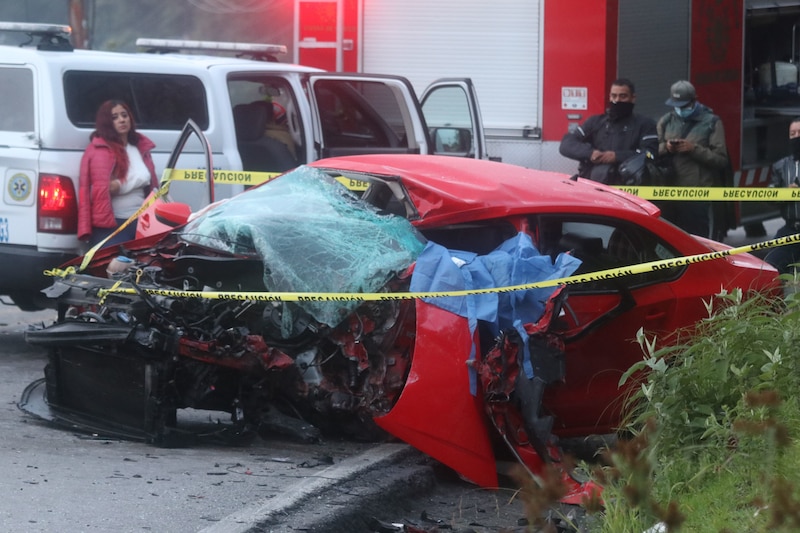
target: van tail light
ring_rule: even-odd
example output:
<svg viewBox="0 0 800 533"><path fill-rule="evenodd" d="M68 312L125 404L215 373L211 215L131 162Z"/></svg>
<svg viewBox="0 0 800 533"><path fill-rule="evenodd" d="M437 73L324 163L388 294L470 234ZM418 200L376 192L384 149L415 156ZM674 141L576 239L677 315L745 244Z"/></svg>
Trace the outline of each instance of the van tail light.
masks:
<svg viewBox="0 0 800 533"><path fill-rule="evenodd" d="M39 179L37 214L37 227L39 232L63 234L73 234L77 233L78 208L74 185L71 179L65 176L49 174L40 174Z"/></svg>

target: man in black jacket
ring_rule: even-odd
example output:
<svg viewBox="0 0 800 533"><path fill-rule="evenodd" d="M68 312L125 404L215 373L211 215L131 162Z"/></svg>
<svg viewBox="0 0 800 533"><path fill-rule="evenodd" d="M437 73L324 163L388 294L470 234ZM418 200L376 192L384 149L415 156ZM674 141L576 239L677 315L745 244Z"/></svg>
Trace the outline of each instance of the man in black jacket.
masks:
<svg viewBox="0 0 800 533"><path fill-rule="evenodd" d="M785 157L773 164L770 187L786 187L795 188L800 187L800 116L792 120L789 127L789 140L791 151L791 155ZM790 273L797 268L797 264L800 263L800 244L790 244L772 248L765 258L766 261L776 267L780 273ZM785 221L785 225L777 230L774 238L780 238L800 233L800 202L781 202L781 214Z"/></svg>
<svg viewBox="0 0 800 533"><path fill-rule="evenodd" d="M563 137L559 149L561 155L579 161L578 174L583 177L607 184L621 184L618 170L621 163L639 153L650 152L657 155L658 149L658 140L655 122L650 118L633 113L636 95L634 85L630 80L622 78L614 81L611 86L609 96L609 104L604 114L589 117L583 125L568 133Z"/></svg>

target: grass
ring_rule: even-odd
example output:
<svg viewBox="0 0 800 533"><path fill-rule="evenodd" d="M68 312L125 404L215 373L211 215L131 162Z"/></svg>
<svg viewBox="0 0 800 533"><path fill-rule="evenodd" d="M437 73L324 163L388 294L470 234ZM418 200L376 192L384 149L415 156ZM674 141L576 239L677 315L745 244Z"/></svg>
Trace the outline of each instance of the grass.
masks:
<svg viewBox="0 0 800 533"><path fill-rule="evenodd" d="M630 401L630 421L626 428L633 437L624 441L606 455L609 466L594 469L594 478L604 486L604 504L596 532L644 532L658 524L659 531L726 532L787 532L800 530L800 471L800 398L800 297L792 295L776 303L755 295L746 299L738 292L719 295L707 305L710 314L676 346L655 349L655 340L640 331L639 340L646 357L626 374L625 379L632 379L640 369L648 371Z"/></svg>
<svg viewBox="0 0 800 533"><path fill-rule="evenodd" d="M581 529L595 533L646 532L730 532L775 533L800 531L800 294L790 294L777 301L738 292L720 294L707 304L708 317L679 336L680 342L668 347L657 347L657 340L640 331L638 338L645 357L627 372L621 381L638 379L638 389L628 401L628 421L623 429L626 436L615 447L604 452L603 466L584 465L595 481L604 487L602 505L586 506L593 515ZM530 506L530 517L540 516L542 504ZM785 279L786 284L797 287L798 279Z"/></svg>

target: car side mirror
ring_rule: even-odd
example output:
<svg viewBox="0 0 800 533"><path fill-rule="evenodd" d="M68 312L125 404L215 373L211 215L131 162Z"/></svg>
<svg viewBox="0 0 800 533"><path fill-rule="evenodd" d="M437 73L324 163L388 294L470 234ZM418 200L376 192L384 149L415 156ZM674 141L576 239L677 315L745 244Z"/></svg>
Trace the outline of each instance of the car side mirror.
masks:
<svg viewBox="0 0 800 533"><path fill-rule="evenodd" d="M446 155L467 156L472 152L472 134L471 130L466 128L444 127L432 128L432 136L434 143L435 153Z"/></svg>
<svg viewBox="0 0 800 533"><path fill-rule="evenodd" d="M169 202L167 203L159 203L155 208L155 212L156 220L161 223L170 227L176 227L185 224L188 220L192 210L188 204L177 202Z"/></svg>

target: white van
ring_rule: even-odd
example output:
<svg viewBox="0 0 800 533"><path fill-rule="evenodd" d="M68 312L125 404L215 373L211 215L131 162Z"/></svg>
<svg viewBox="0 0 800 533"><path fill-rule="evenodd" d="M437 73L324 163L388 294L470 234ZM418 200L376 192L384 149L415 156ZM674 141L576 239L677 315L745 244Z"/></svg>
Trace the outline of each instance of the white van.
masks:
<svg viewBox="0 0 800 533"><path fill-rule="evenodd" d="M0 23L0 31L24 32L31 38L21 46L0 46L0 173L4 195L0 208L0 293L25 311L41 308L47 301L39 291L51 282L42 272L84 252L76 236L79 162L94 127L96 109L105 99L124 99L132 108L138 130L156 142L153 158L160 174L183 126L190 118L202 128L212 148L214 169L281 171L325 157L361 153L441 153L455 156L485 158L485 140L474 88L468 78L436 81L418 100L409 81L399 76L328 73L313 68L278 63L274 56L286 49L276 45L140 39L137 44L147 52L127 53L75 50L69 43L70 27L50 24ZM196 139L183 149L179 168L204 168L202 149Z"/></svg>

